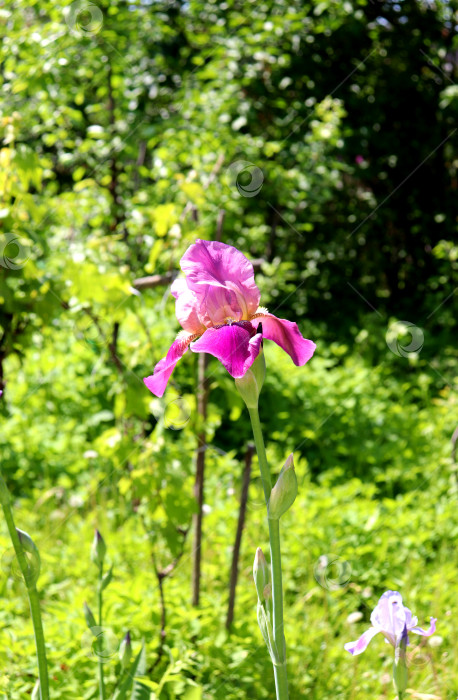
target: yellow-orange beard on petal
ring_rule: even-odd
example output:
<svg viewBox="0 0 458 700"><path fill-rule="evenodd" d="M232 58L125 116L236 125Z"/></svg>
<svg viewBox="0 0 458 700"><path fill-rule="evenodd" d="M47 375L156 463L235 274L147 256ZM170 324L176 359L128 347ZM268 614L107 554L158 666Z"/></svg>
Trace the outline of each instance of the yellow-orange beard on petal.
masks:
<svg viewBox="0 0 458 700"><path fill-rule="evenodd" d="M182 342L182 343L187 345L203 335L206 329L200 333L190 334L188 331L182 330L177 334L176 339L178 341Z"/></svg>
<svg viewBox="0 0 458 700"><path fill-rule="evenodd" d="M250 321L256 318L268 315L269 313L267 308L265 307L258 307L257 312L252 315L249 318Z"/></svg>
<svg viewBox="0 0 458 700"><path fill-rule="evenodd" d="M220 328L226 325L231 325L234 323L248 323L256 318L268 315L268 309L265 307L258 307L256 313L249 315L248 319L242 319L238 321L232 317L226 317L223 324L217 324L213 326L209 326L208 328ZM188 345L192 342L201 337L207 328L204 331L192 334L188 331L182 330L177 334L176 339L184 344Z"/></svg>

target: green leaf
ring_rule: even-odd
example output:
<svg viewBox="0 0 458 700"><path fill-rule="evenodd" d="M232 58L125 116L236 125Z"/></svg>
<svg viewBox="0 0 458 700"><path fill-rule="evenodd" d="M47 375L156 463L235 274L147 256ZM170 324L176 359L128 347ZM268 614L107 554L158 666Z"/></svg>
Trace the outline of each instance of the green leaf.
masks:
<svg viewBox="0 0 458 700"><path fill-rule="evenodd" d="M144 685L141 685L139 681L135 680L136 676L143 675L146 673L146 651L144 641L140 650L131 665L122 675L119 682L119 686L113 696L112 700L126 700L128 694L132 688L131 698L137 700L149 699L150 696L149 691ZM146 689L148 694L144 694ZM137 694L143 692L143 695Z"/></svg>
<svg viewBox="0 0 458 700"><path fill-rule="evenodd" d="M150 691L147 686L142 683L141 680L136 679L132 691L131 700L149 700L150 696ZM146 674L146 648L143 641L141 650L139 656L138 664L136 674L140 676Z"/></svg>
<svg viewBox="0 0 458 700"><path fill-rule="evenodd" d="M113 576L113 566L111 566L109 570L103 577L101 583L101 591L105 590L112 580Z"/></svg>

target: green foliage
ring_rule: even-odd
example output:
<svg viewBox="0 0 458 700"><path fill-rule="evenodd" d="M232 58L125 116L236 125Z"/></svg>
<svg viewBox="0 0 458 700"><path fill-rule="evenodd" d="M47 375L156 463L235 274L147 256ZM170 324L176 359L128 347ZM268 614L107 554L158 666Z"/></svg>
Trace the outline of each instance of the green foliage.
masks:
<svg viewBox="0 0 458 700"><path fill-rule="evenodd" d="M439 618L436 642L412 638L409 687L441 697L451 697L456 677L456 651L453 622L454 588L458 523L454 503L457 491L456 470L449 465L437 471L433 464L420 489L396 497L374 498L376 487L353 477L338 487L311 481L304 459L296 467L303 483L293 508L282 518L290 679L292 697L378 697L391 669L391 652L378 638L356 662L343 649L344 642L356 639L368 625L370 612L382 591L388 588L401 590L408 605L424 624L431 614ZM250 489L247 526L244 536L234 630L230 636L223 630L230 560L230 547L234 534L238 496L238 475L242 470L229 459L210 460L204 533L203 606L198 613L189 606L189 544L172 577L164 581L168 624L164 654L156 666L160 635L159 591L150 559L151 545L138 515L123 518L121 527L115 527L116 509L113 505L98 517L105 533L111 528L110 549L116 573L110 586L104 591L106 624L113 638L113 652L105 666L109 687L113 689L118 665L116 649L128 626L133 632L134 654L139 654L142 636L146 640L149 674L141 682L160 698L203 697L271 697L272 686L269 663L256 622L256 594L252 580L252 559L256 545L266 541L267 532L255 483ZM81 604L96 586L96 571L89 558L92 527L90 512L75 513L55 495L34 511L18 507L16 519L36 534L43 561L41 584L44 594L44 618L50 656L53 698L80 697L86 687L89 697L95 696L96 657L88 649ZM0 643L4 693L20 695L33 685L33 645L25 595L19 582L2 576L2 634ZM318 576L320 559L325 555L337 561ZM165 564L169 557L164 543L157 553ZM362 614L356 622L346 620L355 611ZM2 538L2 548L9 547L6 534ZM27 686L27 669L32 677Z"/></svg>

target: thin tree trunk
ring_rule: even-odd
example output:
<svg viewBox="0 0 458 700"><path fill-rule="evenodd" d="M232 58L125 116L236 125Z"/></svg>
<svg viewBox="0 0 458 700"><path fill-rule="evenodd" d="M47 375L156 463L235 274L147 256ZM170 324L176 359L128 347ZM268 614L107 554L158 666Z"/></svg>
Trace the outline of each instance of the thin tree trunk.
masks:
<svg viewBox="0 0 458 700"><path fill-rule="evenodd" d="M255 450L254 444L249 443L247 447L243 472L239 514L233 552L230 579L228 608L226 622L226 628L230 630L234 617L234 609L238 576L238 565L243 531L245 523L246 510L251 471L252 460Z"/></svg>
<svg viewBox="0 0 458 700"><path fill-rule="evenodd" d="M118 189L118 169L115 152L115 150L110 160L110 182L108 187L111 197L111 209L112 221L110 225L110 230L115 231L119 225L124 219L124 213L121 211L118 199L119 194ZM108 109L110 136L113 139L115 135L116 128L115 109L116 105L113 92L113 75L111 65L109 65L107 82L108 92ZM126 240L127 229L124 230L124 240Z"/></svg>
<svg viewBox="0 0 458 700"><path fill-rule="evenodd" d="M201 558L202 532L203 504L204 500L204 483L205 461L206 439L205 427L209 389L209 384L206 374L206 370L208 363L208 355L205 353L200 353L198 359L198 374L197 403L198 425L196 463L196 472L194 488L194 496L196 500L197 510L193 517L194 538L193 551L192 594L192 606L199 606L200 596Z"/></svg>
<svg viewBox="0 0 458 700"><path fill-rule="evenodd" d="M217 222L217 226L216 231L215 240L220 241L221 241L222 237L224 222L225 217L225 213L226 213L224 209L220 209L218 213Z"/></svg>

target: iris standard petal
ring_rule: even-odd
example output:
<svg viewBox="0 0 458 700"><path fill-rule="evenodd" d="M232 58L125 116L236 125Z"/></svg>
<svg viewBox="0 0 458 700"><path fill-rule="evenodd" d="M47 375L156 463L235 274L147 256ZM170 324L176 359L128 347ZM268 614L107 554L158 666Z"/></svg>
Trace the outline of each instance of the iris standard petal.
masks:
<svg viewBox="0 0 458 700"><path fill-rule="evenodd" d="M190 346L193 352L206 352L217 358L234 378L242 377L250 367L260 352L262 340L261 334L254 334L251 324L247 322L241 322L214 328L208 328L201 337Z"/></svg>
<svg viewBox="0 0 458 700"><path fill-rule="evenodd" d="M402 601L402 597L399 592L391 591L387 591L381 597L377 605L371 615L371 623L376 627L380 629L384 632L391 643L391 639L398 640L402 635L406 621L406 615Z"/></svg>
<svg viewBox="0 0 458 700"><path fill-rule="evenodd" d="M188 286L197 296L202 305L200 315L203 319L203 313L210 305L216 309L222 306L229 306L236 320L246 319L255 312L259 305L260 293L254 279L254 272L252 264L242 253L232 246L216 241L206 241L198 239L190 247L183 256L180 263L182 269L185 273ZM221 323L223 318L211 318L213 323Z"/></svg>
<svg viewBox="0 0 458 700"><path fill-rule="evenodd" d="M198 315L198 309L199 303L197 297L188 287L185 279L179 278L174 281L171 288L171 292L176 300L176 316L183 329L193 334L204 332L205 327L201 322Z"/></svg>
<svg viewBox="0 0 458 700"><path fill-rule="evenodd" d="M257 328L258 324L262 322L263 337L267 339L272 340L288 353L296 366L302 366L312 357L316 347L314 342L303 337L296 323L284 319L280 319L271 314L267 313L263 315L256 314L256 318L252 320L253 327Z"/></svg>
<svg viewBox="0 0 458 700"><path fill-rule="evenodd" d="M242 320L244 313L241 305L240 305L234 292L226 288L208 285L202 285L200 289L200 293L196 295L198 302L198 316L206 327L221 325L226 323L227 319L237 322Z"/></svg>
<svg viewBox="0 0 458 700"><path fill-rule="evenodd" d="M428 630L423 630L422 628L418 627L412 627L407 631L412 632L418 634L422 636L431 636L436 630L436 623L437 619L432 617L430 619L430 626Z"/></svg>
<svg viewBox="0 0 458 700"><path fill-rule="evenodd" d="M418 621L417 617L412 615L412 613L408 607L404 606L405 619L407 630L408 630L417 625Z"/></svg>
<svg viewBox="0 0 458 700"><path fill-rule="evenodd" d="M343 646L349 653L353 655L357 655L363 652L367 647L372 638L377 634L380 630L374 627L372 627L362 634L362 636L356 641L347 643Z"/></svg>
<svg viewBox="0 0 458 700"><path fill-rule="evenodd" d="M160 360L155 367L153 374L144 379L144 383L151 392L158 397L162 397L170 377L177 363L187 350L190 342L191 334L187 334L182 338L177 338L170 347L166 357Z"/></svg>

